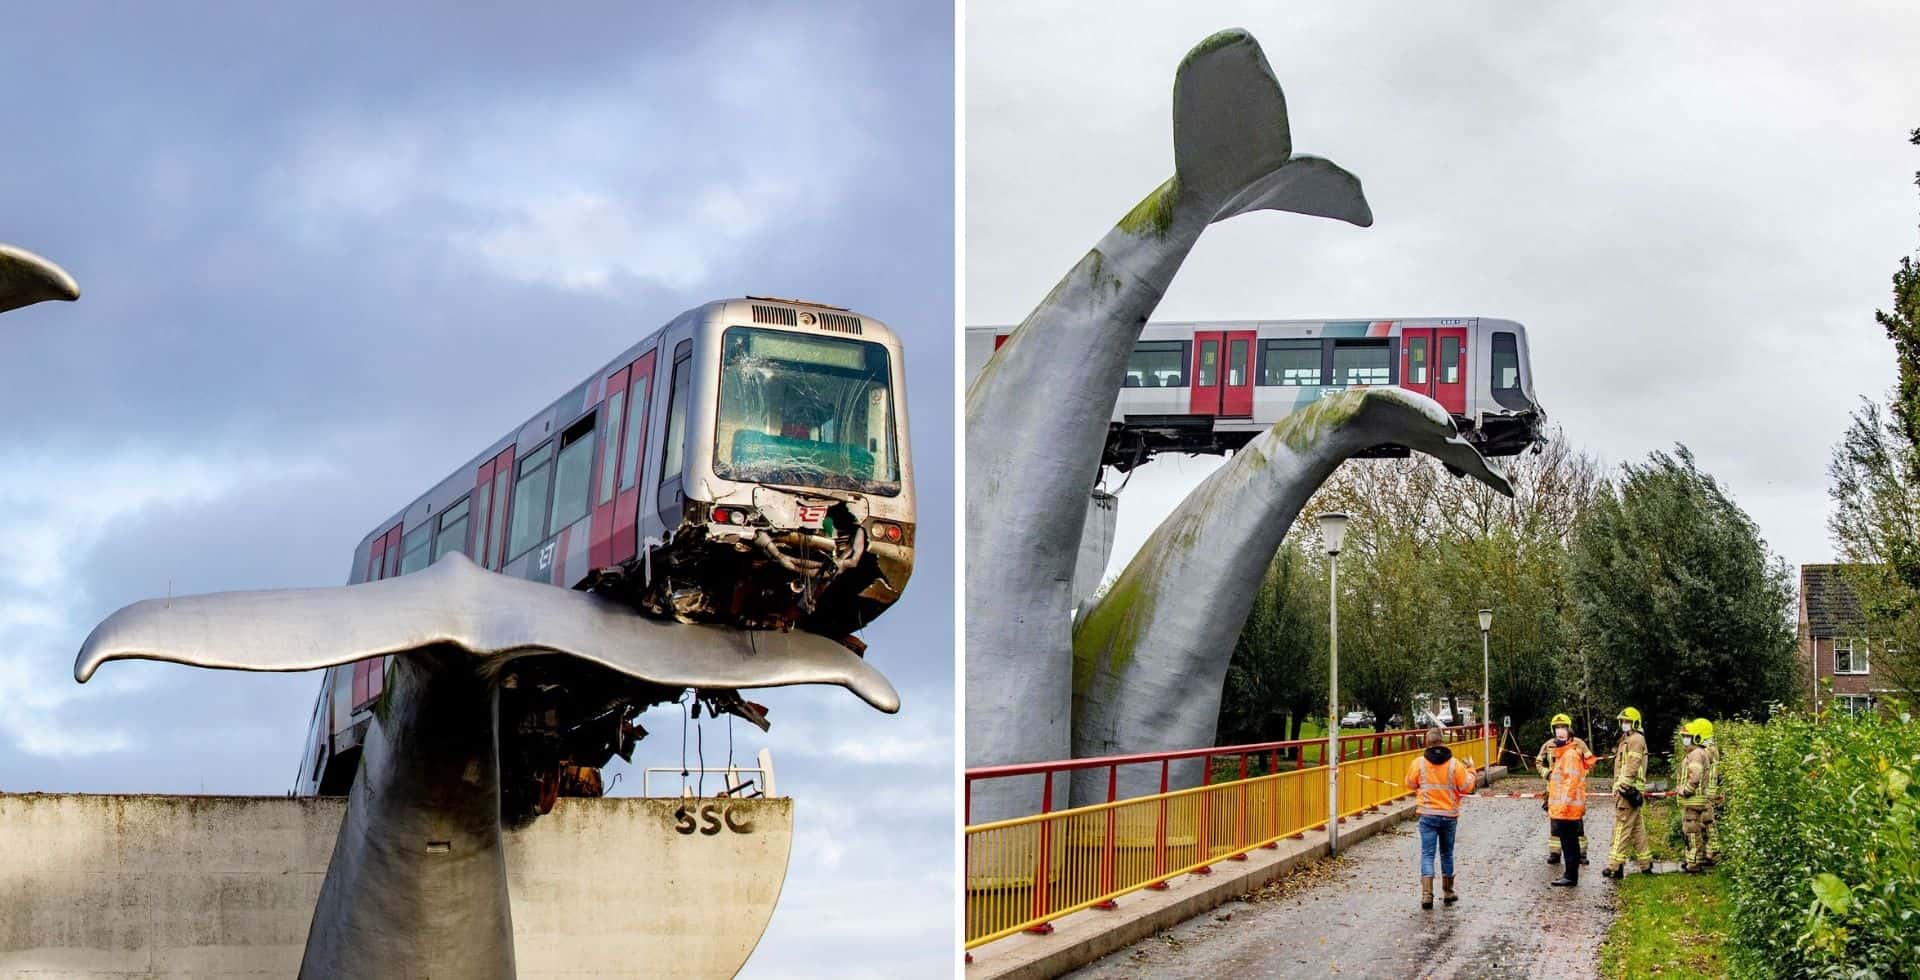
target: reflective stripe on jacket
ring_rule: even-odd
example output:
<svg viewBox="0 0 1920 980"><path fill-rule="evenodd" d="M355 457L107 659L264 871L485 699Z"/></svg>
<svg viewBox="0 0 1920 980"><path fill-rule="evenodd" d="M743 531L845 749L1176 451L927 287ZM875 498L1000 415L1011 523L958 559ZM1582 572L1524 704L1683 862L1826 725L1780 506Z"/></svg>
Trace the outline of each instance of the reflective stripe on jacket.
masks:
<svg viewBox="0 0 1920 980"><path fill-rule="evenodd" d="M1586 791L1586 775L1597 761L1582 739L1574 738L1557 749L1549 779L1549 815L1551 819L1578 820L1584 818Z"/></svg>
<svg viewBox="0 0 1920 980"><path fill-rule="evenodd" d="M1624 735L1617 747L1615 757L1615 777L1612 788L1616 792L1629 786L1643 793L1646 789L1646 772L1648 760L1648 749L1646 740L1638 730Z"/></svg>
<svg viewBox="0 0 1920 980"><path fill-rule="evenodd" d="M1405 782L1406 787L1418 793L1417 812L1422 815L1458 817L1460 797L1471 793L1475 787L1476 778L1471 767L1456 758L1449 758L1443 763L1435 764L1423 757L1416 757L1410 766Z"/></svg>

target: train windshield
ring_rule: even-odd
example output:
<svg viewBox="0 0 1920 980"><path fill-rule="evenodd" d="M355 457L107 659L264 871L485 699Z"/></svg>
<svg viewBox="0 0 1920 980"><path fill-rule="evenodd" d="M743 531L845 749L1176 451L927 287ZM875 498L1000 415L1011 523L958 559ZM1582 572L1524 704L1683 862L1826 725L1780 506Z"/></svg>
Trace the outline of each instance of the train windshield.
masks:
<svg viewBox="0 0 1920 980"><path fill-rule="evenodd" d="M728 480L849 490L891 496L899 494L900 482L888 353L880 344L736 326L724 332L714 457L714 475Z"/></svg>

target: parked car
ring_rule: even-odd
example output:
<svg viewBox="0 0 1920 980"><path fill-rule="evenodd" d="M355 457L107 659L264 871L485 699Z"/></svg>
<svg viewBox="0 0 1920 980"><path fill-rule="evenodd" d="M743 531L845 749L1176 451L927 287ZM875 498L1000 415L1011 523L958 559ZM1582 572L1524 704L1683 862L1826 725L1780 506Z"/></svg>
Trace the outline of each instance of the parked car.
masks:
<svg viewBox="0 0 1920 980"><path fill-rule="evenodd" d="M1340 723L1343 728L1352 727L1371 726L1376 719L1370 712L1355 710L1342 717Z"/></svg>

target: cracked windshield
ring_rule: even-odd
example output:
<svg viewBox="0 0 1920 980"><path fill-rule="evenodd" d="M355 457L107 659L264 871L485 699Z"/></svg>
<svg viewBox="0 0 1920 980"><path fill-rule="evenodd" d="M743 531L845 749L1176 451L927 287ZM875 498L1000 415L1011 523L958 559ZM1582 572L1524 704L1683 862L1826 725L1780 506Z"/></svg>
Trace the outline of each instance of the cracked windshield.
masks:
<svg viewBox="0 0 1920 980"><path fill-rule="evenodd" d="M861 491L891 496L899 493L900 485L892 422L893 411L887 350L878 344L751 328L730 328L725 335L714 458L714 474L724 479Z"/></svg>

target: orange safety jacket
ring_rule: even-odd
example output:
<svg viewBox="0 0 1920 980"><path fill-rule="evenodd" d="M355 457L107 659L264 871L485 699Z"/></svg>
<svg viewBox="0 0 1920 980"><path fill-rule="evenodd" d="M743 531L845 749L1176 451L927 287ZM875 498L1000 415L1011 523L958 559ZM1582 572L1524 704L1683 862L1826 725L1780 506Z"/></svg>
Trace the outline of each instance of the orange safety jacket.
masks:
<svg viewBox="0 0 1920 980"><path fill-rule="evenodd" d="M1587 785L1586 776L1597 760L1581 738L1573 738L1555 750L1553 766L1549 776L1549 801L1548 812L1551 819L1578 820L1584 817Z"/></svg>
<svg viewBox="0 0 1920 980"><path fill-rule="evenodd" d="M1458 759L1450 757L1437 765L1423 756L1414 759L1410 766L1405 782L1406 787L1418 793L1417 812L1422 815L1458 817L1460 797L1471 793L1477 783L1472 767Z"/></svg>

